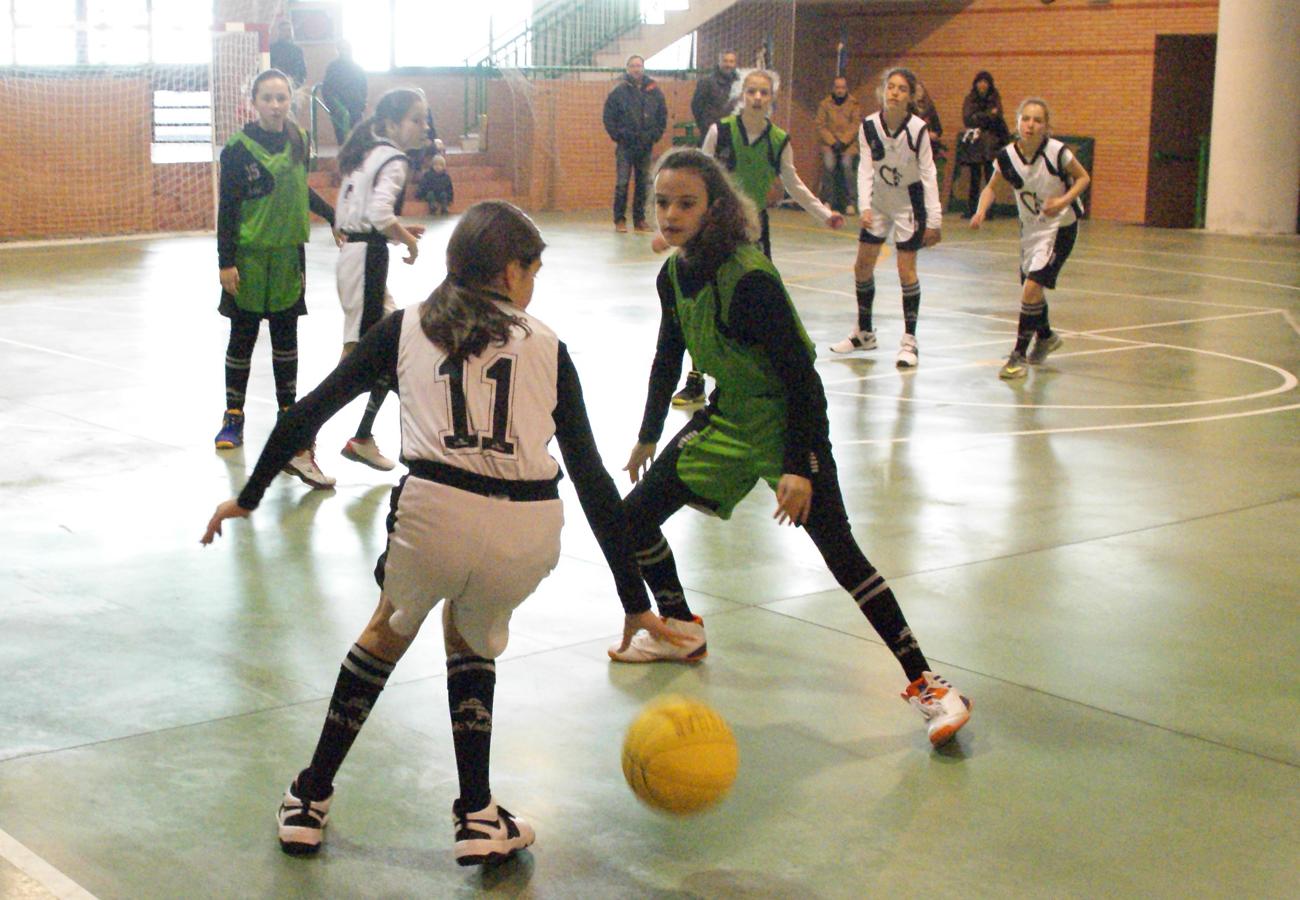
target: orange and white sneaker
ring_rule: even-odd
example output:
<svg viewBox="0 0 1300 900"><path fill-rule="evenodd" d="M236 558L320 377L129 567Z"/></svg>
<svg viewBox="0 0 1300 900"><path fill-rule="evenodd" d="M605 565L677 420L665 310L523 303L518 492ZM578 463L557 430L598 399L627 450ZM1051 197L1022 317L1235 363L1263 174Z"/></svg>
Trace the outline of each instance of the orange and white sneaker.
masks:
<svg viewBox="0 0 1300 900"><path fill-rule="evenodd" d="M948 742L969 720L973 704L971 700L957 692L949 681L927 670L902 693L901 697L917 708L928 721L929 738L933 746L938 747Z"/></svg>
<svg viewBox="0 0 1300 900"><path fill-rule="evenodd" d="M627 648L621 651L617 644L607 649L607 653L611 660L628 663L647 663L661 661L696 663L707 657L707 640L701 617L694 616L692 621L688 622L683 620L660 617L666 627L682 636L683 642L679 644L663 640L643 630L634 635Z"/></svg>

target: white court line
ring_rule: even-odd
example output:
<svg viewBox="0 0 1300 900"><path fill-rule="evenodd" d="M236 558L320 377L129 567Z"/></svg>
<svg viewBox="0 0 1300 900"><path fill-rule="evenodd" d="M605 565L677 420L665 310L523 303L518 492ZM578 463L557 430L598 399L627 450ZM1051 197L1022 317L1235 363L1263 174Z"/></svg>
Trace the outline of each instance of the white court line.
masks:
<svg viewBox="0 0 1300 900"><path fill-rule="evenodd" d="M1018 431L963 434L950 433L924 436L927 444L948 440L1045 435L1116 430L1126 430L1200 423L1260 415L1266 415L1300 408L1300 403L1274 407L1256 410L1207 416L1200 416L1181 419L1134 423L1024 430ZM856 445L910 443L912 436L883 439L838 440L837 445L851 444Z"/></svg>
<svg viewBox="0 0 1300 900"><path fill-rule="evenodd" d="M66 352L5 338L0 338L0 342L23 348L58 356L133 374L143 374L134 369Z"/></svg>
<svg viewBox="0 0 1300 900"><path fill-rule="evenodd" d="M1295 261L1216 256L1188 252L1174 251L1147 250L1134 248L1116 247L1094 244L1090 241L1088 246L1091 251L1099 250L1111 252L1133 253L1185 257L1226 262L1236 262L1266 265L1300 267L1300 255Z"/></svg>
<svg viewBox="0 0 1300 900"><path fill-rule="evenodd" d="M60 900L96 900L95 896L30 850L6 832L0 829L0 857L5 859L25 874L39 883Z"/></svg>

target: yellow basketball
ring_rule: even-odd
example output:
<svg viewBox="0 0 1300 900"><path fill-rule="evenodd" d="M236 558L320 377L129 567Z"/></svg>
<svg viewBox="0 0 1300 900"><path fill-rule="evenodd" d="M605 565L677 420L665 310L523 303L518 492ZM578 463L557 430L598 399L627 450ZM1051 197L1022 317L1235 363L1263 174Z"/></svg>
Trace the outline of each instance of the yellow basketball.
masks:
<svg viewBox="0 0 1300 900"><path fill-rule="evenodd" d="M651 701L629 727L623 746L622 765L626 780L638 798L653 808L678 815L695 813L715 804L728 792L735 779L738 766L738 752L734 737L722 716L702 702L682 696L670 695Z"/></svg>

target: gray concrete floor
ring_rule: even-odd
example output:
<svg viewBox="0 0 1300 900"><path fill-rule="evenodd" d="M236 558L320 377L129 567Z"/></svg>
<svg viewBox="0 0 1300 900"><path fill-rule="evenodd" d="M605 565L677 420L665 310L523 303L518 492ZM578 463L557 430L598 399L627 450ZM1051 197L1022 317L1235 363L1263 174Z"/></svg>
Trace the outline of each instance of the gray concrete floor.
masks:
<svg viewBox="0 0 1300 900"><path fill-rule="evenodd" d="M537 825L535 849L498 870L460 870L451 860L450 804L456 791L436 623L400 665L342 773L326 848L316 860L280 854L272 818L283 786L310 754L342 656L374 605L371 565L381 546L390 478L339 458L362 401L323 428L319 456L339 488L317 493L281 476L257 514L206 551L196 543L213 505L240 487L274 419L268 338L256 349L245 451L217 455L224 343L211 236L0 250L0 485L5 513L0 522L0 896L209 897L729 897L1292 896L1299 876L1300 690L1297 566L1300 471L1300 245L1295 238L1233 238L1087 222L1050 307L1067 344L1019 385L998 381L1018 311L1016 224L999 220L977 234L950 220L943 245L921 255L920 368L901 374L892 363L902 320L892 256L877 269L880 351L856 359L832 359L824 348L851 328L853 236L819 230L801 213L775 213L775 255L819 354L846 497L860 543L892 583L930 661L976 700L975 718L951 748L931 752L921 720L898 697L902 674L801 533L771 523L772 496L757 489L727 524L683 511L668 527L692 601L707 620L712 654L701 667L612 667L603 653L622 623L606 570L571 492L562 564L517 614L509 650L499 665L493 764L496 795ZM539 216L549 246L533 310L570 343L608 468L617 472L636 436L656 327L655 258L644 235L618 235L595 214ZM637 805L618 768L622 732L645 700L668 690L701 696L727 716L739 741L742 768L732 795L714 812L672 821ZM340 326L329 237L318 229L308 250L310 315L301 322L301 386L313 385L337 359ZM416 266L393 265L392 290L402 306L418 302L440 278L450 219L432 223ZM382 446L397 451L396 404L389 402L376 429Z"/></svg>

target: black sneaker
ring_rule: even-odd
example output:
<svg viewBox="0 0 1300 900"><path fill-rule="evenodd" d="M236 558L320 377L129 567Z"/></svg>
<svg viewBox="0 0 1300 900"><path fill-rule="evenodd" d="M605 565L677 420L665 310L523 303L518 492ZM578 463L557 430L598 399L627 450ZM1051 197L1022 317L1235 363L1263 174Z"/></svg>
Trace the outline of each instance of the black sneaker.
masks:
<svg viewBox="0 0 1300 900"><path fill-rule="evenodd" d="M672 396L672 406L681 408L702 405L705 401L705 386L703 373L696 371L688 372L684 387Z"/></svg>
<svg viewBox="0 0 1300 900"><path fill-rule="evenodd" d="M500 863L535 841L535 831L527 822L514 816L491 800L481 811L466 813L462 801L458 799L453 805L453 818L456 831L454 852L457 863L464 866Z"/></svg>
<svg viewBox="0 0 1300 900"><path fill-rule="evenodd" d="M323 831L328 821L328 811L332 801L333 791L324 800L308 801L300 798L294 793L296 780L286 790L277 814L279 840L282 851L291 855L310 855L318 852L322 839Z"/></svg>

